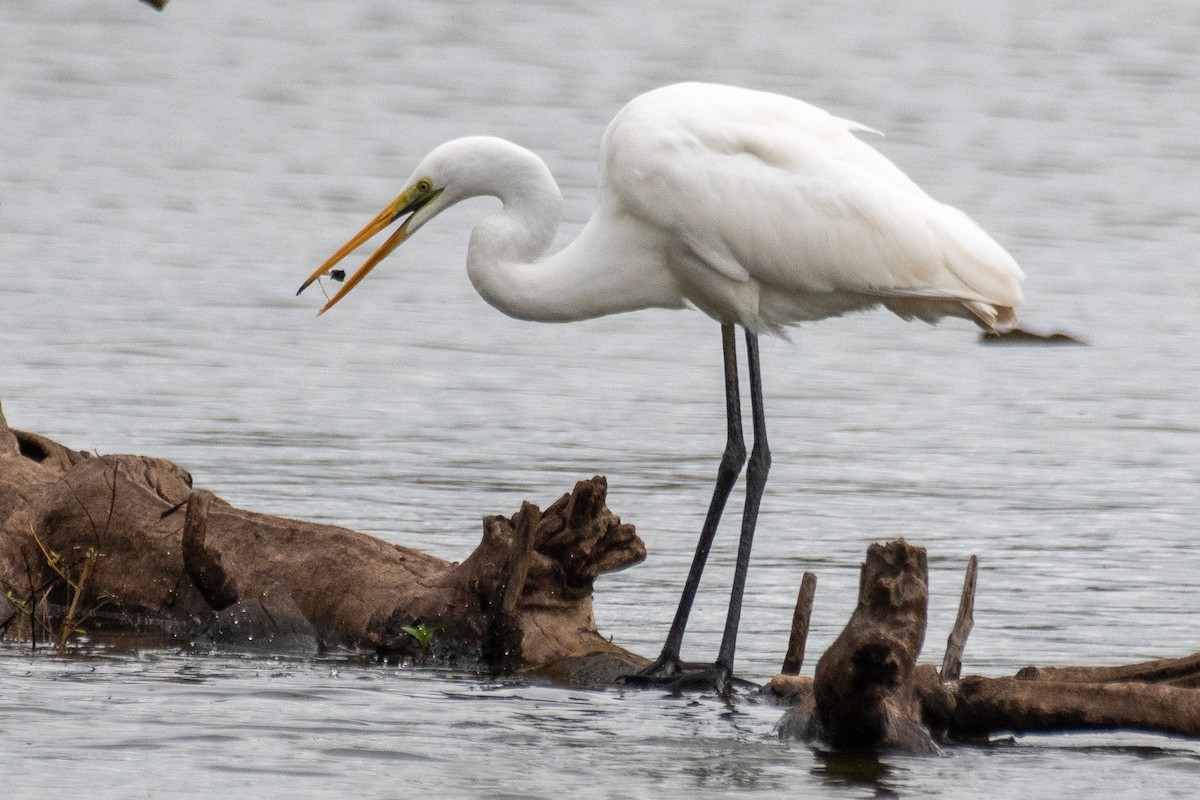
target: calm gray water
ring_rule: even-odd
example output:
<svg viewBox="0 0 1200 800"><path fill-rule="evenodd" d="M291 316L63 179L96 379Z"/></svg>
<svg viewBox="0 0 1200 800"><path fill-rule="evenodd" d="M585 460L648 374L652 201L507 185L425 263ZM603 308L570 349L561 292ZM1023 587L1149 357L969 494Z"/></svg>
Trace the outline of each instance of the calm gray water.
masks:
<svg viewBox="0 0 1200 800"><path fill-rule="evenodd" d="M425 229L333 312L317 320L320 292L293 297L299 281L398 192L417 159L442 140L471 132L504 135L543 154L569 198L562 242L576 234L593 206L597 139L621 103L645 89L682 79L711 79L794 94L886 132L875 144L937 197L968 210L1028 271L1025 323L1085 336L1091 348L984 348L968 323L929 328L877 313L809 325L763 349L774 464L751 573L737 670L760 681L778 671L799 577L807 568L820 576L809 652L826 647L853 606L857 568L867 542L901 535L930 548L932 595L927 657L938 661L968 555L983 562L966 670L998 676L1030 663L1117 663L1200 650L1200 357L1200 230L1195 201L1200 175L1200 8L1189 0L1112 3L1007 0L995 3L676 2L172 2L161 15L136 2L0 3L0 399L10 422L81 448L169 457L230 502L262 511L343 524L457 559L477 543L479 516L550 501L580 477L608 475L611 508L637 525L651 552L646 564L601 581L596 610L602 629L636 651L654 654L667 628L723 442L718 328L698 313L651 311L560 327L507 320L476 297L462 268L469 229L488 201L466 204ZM506 684L340 659L300 662L191 656L168 651L35 654L6 643L0 646L0 765L6 797L216 797L241 788L260 796L628 797L913 795L958 797L1193 796L1200 790L1200 743L1139 734L1037 737L935 757L843 765L771 736L779 710L761 703ZM685 654L709 658L717 645L734 546L728 531L712 560Z"/></svg>

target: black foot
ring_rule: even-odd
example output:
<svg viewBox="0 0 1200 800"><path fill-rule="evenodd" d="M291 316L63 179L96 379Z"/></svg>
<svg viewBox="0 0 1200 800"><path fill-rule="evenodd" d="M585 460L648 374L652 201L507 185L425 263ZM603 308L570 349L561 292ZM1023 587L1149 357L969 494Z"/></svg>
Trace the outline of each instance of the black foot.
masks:
<svg viewBox="0 0 1200 800"><path fill-rule="evenodd" d="M677 659L665 659L661 657L640 673L622 676L617 679L617 683L629 686L665 688L675 694L693 691L712 691L723 697L729 697L734 682L729 668L717 664L703 665L682 663Z"/></svg>
<svg viewBox="0 0 1200 800"><path fill-rule="evenodd" d="M668 685L682 674L686 669L678 657L662 654L651 664L637 673L618 677L617 682L625 685L642 686L661 686Z"/></svg>

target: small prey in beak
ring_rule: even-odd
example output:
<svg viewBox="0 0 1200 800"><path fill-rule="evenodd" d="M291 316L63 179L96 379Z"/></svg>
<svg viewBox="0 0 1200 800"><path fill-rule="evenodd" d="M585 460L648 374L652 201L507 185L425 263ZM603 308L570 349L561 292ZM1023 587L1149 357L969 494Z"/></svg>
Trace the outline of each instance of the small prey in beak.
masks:
<svg viewBox="0 0 1200 800"><path fill-rule="evenodd" d="M345 283L317 314L324 314L355 286L380 262L398 247L409 235L409 224L417 211L433 200L441 193L440 189L435 190L429 179L421 179L408 188L307 278L297 292L297 296L316 280L326 274L339 281L345 277L345 271L332 269L348 255L402 216L410 215L384 243Z"/></svg>

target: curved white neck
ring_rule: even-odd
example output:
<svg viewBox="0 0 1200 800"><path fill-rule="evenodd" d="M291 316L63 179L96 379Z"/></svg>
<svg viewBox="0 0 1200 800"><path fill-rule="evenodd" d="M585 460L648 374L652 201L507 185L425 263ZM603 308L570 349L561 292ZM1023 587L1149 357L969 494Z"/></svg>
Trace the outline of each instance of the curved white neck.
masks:
<svg viewBox="0 0 1200 800"><path fill-rule="evenodd" d="M501 212L485 218L473 230L468 251L467 272L474 288L490 304L510 317L531 321L566 322L648 307L681 307L685 304L678 286L664 269L644 269L647 247L634 247L634 242L645 240L647 232L602 204L578 238L557 254L542 258L552 244L562 215L562 194L545 164L531 152L505 142L506 147L490 154L493 160L469 193L499 197L503 205Z"/></svg>

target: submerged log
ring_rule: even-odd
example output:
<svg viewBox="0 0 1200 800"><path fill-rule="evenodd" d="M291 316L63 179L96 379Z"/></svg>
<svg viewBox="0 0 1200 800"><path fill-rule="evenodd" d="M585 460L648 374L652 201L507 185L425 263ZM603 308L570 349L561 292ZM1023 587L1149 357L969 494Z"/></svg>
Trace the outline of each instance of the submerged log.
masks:
<svg viewBox="0 0 1200 800"><path fill-rule="evenodd" d="M1015 678L989 678L973 677L964 679L955 689L944 723L947 735L959 740L982 737L997 732L1033 732L1125 729L1200 737L1200 690L1140 682L1096 683L1032 681Z"/></svg>
<svg viewBox="0 0 1200 800"><path fill-rule="evenodd" d="M562 677L628 672L647 663L599 635L591 608L595 577L643 561L646 549L631 525L625 524L605 506L607 484L602 476L582 481L543 512L527 503L515 517L487 516L480 545L459 564L343 528L277 517L236 508L206 491L192 489L192 476L169 461L130 455L87 456L39 436L10 429L0 414L0 598L0 634L52 639L66 607L85 608L89 631L158 626L207 642L302 641L333 647L369 648L387 655L426 653L496 659L499 666L557 669ZM91 552L94 563L85 586L76 580L84 554ZM421 642L410 632L421 625L432 634L432 643Z"/></svg>
<svg viewBox="0 0 1200 800"><path fill-rule="evenodd" d="M598 575L638 563L646 556L641 539L607 508L604 477L582 481L543 511L526 502L516 515L484 518L482 542L459 564L343 528L242 511L194 485L190 474L168 461L133 455L91 455L9 427L0 411L0 636L62 643L79 625L90 631L156 628L204 646L295 652L340 646L371 649L383 655L465 659L563 682L607 684L650 663L599 635L592 612L593 582ZM785 670L766 689L793 704L780 723L779 734L842 749L934 752L939 743L976 740L1002 732L1129 729L1200 737L1200 655L1115 667L1026 668L1011 678L958 677L974 610L974 556L942 667L916 663L926 634L928 590L926 551L902 541L871 545L861 572L858 604L845 628L819 661L813 678L794 674L801 666L816 578L807 575L799 595Z"/></svg>
<svg viewBox="0 0 1200 800"><path fill-rule="evenodd" d="M870 547L861 573L859 603L841 635L823 656L812 680L781 673L766 687L769 692L792 704L777 729L781 736L846 750L896 749L911 752L936 752L938 743L976 741L998 733L1056 732L1090 730L1134 730L1200 737L1200 655L1115 667L1024 668L1014 677L991 678L975 676L958 679L963 650L973 617L976 559L972 556L956 623L940 673L932 664L915 664L926 629L927 573L925 550L900 540Z"/></svg>

